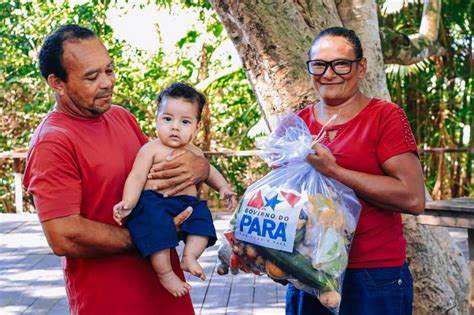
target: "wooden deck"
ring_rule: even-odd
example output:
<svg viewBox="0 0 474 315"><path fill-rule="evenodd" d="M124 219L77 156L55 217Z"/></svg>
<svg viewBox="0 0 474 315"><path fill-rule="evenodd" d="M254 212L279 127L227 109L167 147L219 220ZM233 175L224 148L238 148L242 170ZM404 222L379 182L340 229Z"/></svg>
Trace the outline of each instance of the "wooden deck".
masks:
<svg viewBox="0 0 474 315"><path fill-rule="evenodd" d="M53 255L46 242L40 225L35 214L0 214L0 314L4 315L17 314L36 314L64 315L69 314L62 273L59 258ZM217 260L217 248L220 241L215 246L205 251L199 261L205 269L208 279L204 282L192 276L188 276L188 282L193 286L191 293L196 314L216 314L277 315L284 314L285 292L285 287L275 283L266 277L259 277L249 274L219 276L215 271ZM451 234L467 259L468 255L467 246L467 233L465 229L450 229ZM222 232L227 226L227 218L223 216L214 221L218 232Z"/></svg>
<svg viewBox="0 0 474 315"><path fill-rule="evenodd" d="M61 267L59 258L53 255L46 242L40 225L35 214L0 214L0 314L4 315L15 314L40 314L63 315L69 314ZM275 315L284 314L285 294L285 287L275 283L266 277L257 277L253 275L241 273L235 276L230 275L220 276L215 272L217 260L217 249L220 239L215 246L205 251L199 261L205 269L208 279L204 282L192 276L188 276L188 281L192 286L191 294L196 314L259 314ZM227 226L226 216L214 221L218 232L222 232Z"/></svg>

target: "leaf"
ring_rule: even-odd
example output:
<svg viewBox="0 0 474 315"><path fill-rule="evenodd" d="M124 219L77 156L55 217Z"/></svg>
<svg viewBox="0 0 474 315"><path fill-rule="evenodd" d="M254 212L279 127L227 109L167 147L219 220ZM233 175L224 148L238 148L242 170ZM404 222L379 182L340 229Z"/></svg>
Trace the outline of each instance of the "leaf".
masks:
<svg viewBox="0 0 474 315"><path fill-rule="evenodd" d="M184 37L177 42L177 46L182 49L184 45L187 44L191 43L195 43L197 38L199 35L199 33L198 32L193 30L188 32L185 37Z"/></svg>

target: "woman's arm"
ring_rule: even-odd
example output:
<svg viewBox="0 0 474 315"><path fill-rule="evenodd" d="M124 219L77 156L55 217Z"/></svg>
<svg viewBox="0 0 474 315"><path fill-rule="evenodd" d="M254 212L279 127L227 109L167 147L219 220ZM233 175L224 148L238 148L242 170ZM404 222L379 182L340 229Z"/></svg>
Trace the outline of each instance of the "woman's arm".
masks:
<svg viewBox="0 0 474 315"><path fill-rule="evenodd" d="M376 205L393 211L418 215L423 212L425 205L425 201L424 180L423 173L419 159L415 154L409 152L394 156L386 160L382 166L382 168L386 175L376 175L368 174L347 169L337 165L335 157L322 147L319 144L314 147L316 154L308 155L307 161L317 170L324 175L334 178L352 189L362 198Z"/></svg>

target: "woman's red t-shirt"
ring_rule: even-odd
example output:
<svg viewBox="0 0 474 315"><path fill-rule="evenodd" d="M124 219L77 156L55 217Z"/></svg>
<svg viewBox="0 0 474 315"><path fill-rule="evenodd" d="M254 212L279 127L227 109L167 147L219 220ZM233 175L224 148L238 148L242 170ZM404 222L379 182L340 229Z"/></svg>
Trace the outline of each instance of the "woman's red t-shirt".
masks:
<svg viewBox="0 0 474 315"><path fill-rule="evenodd" d="M411 129L405 113L397 104L374 98L369 103L361 112L351 120L343 124L326 127L326 131L337 130L337 134L331 141L327 135L322 139L321 143L328 147L336 159L338 165L351 170L377 175L385 175L382 169L384 162L392 157L403 153L410 152L417 154L417 146ZM406 259L406 242L403 235L403 229L401 214L378 207L360 198L362 209L349 257L349 268L363 268L394 267L402 265ZM306 123L313 135L318 134L322 126L314 116L314 105L310 105L297 113Z"/></svg>

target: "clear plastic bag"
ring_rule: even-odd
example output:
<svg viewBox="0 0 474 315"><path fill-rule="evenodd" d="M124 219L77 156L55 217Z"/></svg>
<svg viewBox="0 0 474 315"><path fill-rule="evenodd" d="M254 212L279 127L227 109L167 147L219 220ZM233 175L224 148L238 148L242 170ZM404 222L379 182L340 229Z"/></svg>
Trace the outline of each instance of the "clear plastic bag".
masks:
<svg viewBox="0 0 474 315"><path fill-rule="evenodd" d="M315 152L311 148L313 140L305 122L295 114L289 114L280 123L276 130L267 138L258 144L262 150L262 157L274 169L247 189L230 222L230 227L225 235L230 244L223 244L219 250L222 274L226 273L225 267L229 265L234 275L240 269L258 274L263 273L280 282L290 281L297 287L319 298L322 304L337 315L339 309L342 282L348 259L348 254L361 209L360 203L352 190L335 180L318 173L306 160L307 155Z"/></svg>

